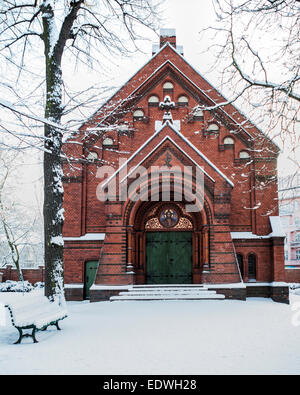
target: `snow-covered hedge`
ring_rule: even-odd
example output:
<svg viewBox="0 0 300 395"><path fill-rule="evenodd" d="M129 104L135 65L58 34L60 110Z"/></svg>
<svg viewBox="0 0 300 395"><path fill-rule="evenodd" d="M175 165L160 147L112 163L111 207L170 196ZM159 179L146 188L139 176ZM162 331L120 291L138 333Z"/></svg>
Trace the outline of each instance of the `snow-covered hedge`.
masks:
<svg viewBox="0 0 300 395"><path fill-rule="evenodd" d="M290 285L289 283L290 290L292 294L299 295L300 297L300 283L291 283Z"/></svg>
<svg viewBox="0 0 300 395"><path fill-rule="evenodd" d="M289 284L290 289L293 290L300 289L300 283L293 283Z"/></svg>
<svg viewBox="0 0 300 395"><path fill-rule="evenodd" d="M0 292L30 292L34 289L38 288L42 288L44 287L44 283L40 282L35 283L34 286L30 283L27 281L22 282L20 281L15 281L7 280L6 282L2 283L0 283Z"/></svg>

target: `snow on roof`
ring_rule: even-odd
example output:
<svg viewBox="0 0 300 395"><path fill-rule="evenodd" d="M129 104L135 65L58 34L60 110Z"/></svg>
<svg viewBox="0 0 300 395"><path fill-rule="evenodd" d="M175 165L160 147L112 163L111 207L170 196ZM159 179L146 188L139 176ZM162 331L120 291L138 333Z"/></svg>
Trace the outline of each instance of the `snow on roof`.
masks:
<svg viewBox="0 0 300 395"><path fill-rule="evenodd" d="M105 239L105 233L88 233L84 235L77 237L63 237L64 241L100 241Z"/></svg>
<svg viewBox="0 0 300 395"><path fill-rule="evenodd" d="M270 238L270 235L262 236L254 234L251 232L231 232L231 235L232 239L259 239Z"/></svg>
<svg viewBox="0 0 300 395"><path fill-rule="evenodd" d="M281 222L279 216L270 216L269 218L272 230L272 232L268 235L258 235L254 234L251 232L231 232L231 235L232 239L265 239L275 237L286 237L286 236L282 228Z"/></svg>
<svg viewBox="0 0 300 395"><path fill-rule="evenodd" d="M284 237L286 236L284 231L282 227L281 221L279 216L270 216L269 219L271 224L272 230L272 237Z"/></svg>

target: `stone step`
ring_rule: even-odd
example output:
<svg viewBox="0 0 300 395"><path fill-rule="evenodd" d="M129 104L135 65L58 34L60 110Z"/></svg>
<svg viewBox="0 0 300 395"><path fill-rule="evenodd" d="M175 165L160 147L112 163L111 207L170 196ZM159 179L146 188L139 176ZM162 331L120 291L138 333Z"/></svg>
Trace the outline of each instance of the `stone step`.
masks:
<svg viewBox="0 0 300 395"><path fill-rule="evenodd" d="M154 295L136 296L128 294L129 295L119 296L114 296L110 298L110 301L142 301L163 300L224 300L225 296L224 295L216 294L212 293L211 295L199 295L195 294L185 295Z"/></svg>
<svg viewBox="0 0 300 395"><path fill-rule="evenodd" d="M205 290L195 291L197 290L189 291L184 291L180 290L176 291L163 291L159 290L147 291L140 290L142 291L133 291L125 292L127 291L121 292L119 294L120 296L129 295L133 296L146 295L146 296L157 295L165 296L172 295L176 296L181 295L195 295L208 296L216 293L216 292Z"/></svg>
<svg viewBox="0 0 300 395"><path fill-rule="evenodd" d="M196 284L192 285L188 284L184 285L167 284L165 285L136 285L127 291L121 291L118 296L112 296L109 301L122 301L165 300L221 300L226 299L224 295L217 294L215 290L208 290L208 288L203 285Z"/></svg>
<svg viewBox="0 0 300 395"><path fill-rule="evenodd" d="M206 288L204 285L200 284L152 284L150 285L133 285L132 288L134 289L141 288L145 289L158 288L167 288L165 289L173 288L177 288L175 289L182 288L192 288L190 289L199 288Z"/></svg>
<svg viewBox="0 0 300 395"><path fill-rule="evenodd" d="M145 292L149 293L154 292L163 292L167 293L174 292L203 292L208 291L208 288L162 288L156 287L158 288L150 288L152 289L144 288L134 288L129 290L129 292Z"/></svg>

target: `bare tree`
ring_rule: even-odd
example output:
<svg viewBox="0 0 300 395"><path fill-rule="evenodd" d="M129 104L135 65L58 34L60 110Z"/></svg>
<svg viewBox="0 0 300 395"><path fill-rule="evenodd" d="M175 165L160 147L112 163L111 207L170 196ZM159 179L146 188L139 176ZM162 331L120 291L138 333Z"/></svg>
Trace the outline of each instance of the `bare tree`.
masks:
<svg viewBox="0 0 300 395"><path fill-rule="evenodd" d="M300 58L300 46L299 42L300 24L300 2L296 0L214 0L215 12L217 19L216 25L204 30L205 34L213 33L211 37L215 43L210 48L216 59L214 69L221 70L221 89L226 89L230 92L230 99L218 105L237 102L264 130L272 138L276 137L281 139L282 145L288 142L295 154L295 148L299 146ZM297 165L296 154L291 157Z"/></svg>
<svg viewBox="0 0 300 395"><path fill-rule="evenodd" d="M64 220L63 209L62 162L62 147L64 135L71 131L68 124L63 125L62 118L66 111L63 95L64 84L63 75L64 55L72 56L77 64L86 63L92 64L102 57L118 53L127 54L136 48L136 40L143 38L139 33L139 27L155 29L157 17L156 8L158 4L155 0L72 0L3 0L0 5L0 54L7 64L17 68L17 80L19 84L22 79L34 81L34 61L31 68L27 61L31 51L35 51L39 57L36 62L43 58L44 64L44 79L39 78L39 86L45 87L45 98L36 95L31 86L29 89L36 102L44 101L44 117L34 114L30 105L29 94L22 97L12 81L4 81L5 88L19 98L16 105L4 100L0 100L0 105L13 113L24 128L16 130L14 121L2 127L12 140L16 139L24 144L25 148L36 146L44 151L44 235L46 276L45 283L46 295L52 299L63 295L63 249L62 228ZM28 125L28 119L44 124L44 132L42 136ZM73 107L78 107L78 97L69 95ZM39 54L40 42L43 46L43 55ZM2 141L3 146L8 145L7 141ZM38 143L43 140L43 147Z"/></svg>
<svg viewBox="0 0 300 395"><path fill-rule="evenodd" d="M42 238L41 226L42 222L36 213L35 207L31 207L31 210L27 207L25 212L24 205L20 202L21 178L20 169L22 165L21 153L17 151L8 151L0 150L0 166L1 170L0 175L0 266L4 266L11 263L16 267L20 281L23 281L22 268L24 261L24 256L34 254L36 258L41 254L42 250L41 242Z"/></svg>

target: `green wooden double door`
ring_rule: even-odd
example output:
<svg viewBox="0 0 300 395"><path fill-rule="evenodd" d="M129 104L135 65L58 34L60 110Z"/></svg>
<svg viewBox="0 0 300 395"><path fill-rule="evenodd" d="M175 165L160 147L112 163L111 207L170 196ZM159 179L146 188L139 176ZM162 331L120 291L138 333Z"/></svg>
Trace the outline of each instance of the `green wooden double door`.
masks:
<svg viewBox="0 0 300 395"><path fill-rule="evenodd" d="M192 232L174 232L152 232L146 233L146 284L192 284Z"/></svg>

